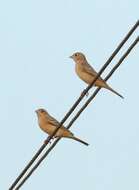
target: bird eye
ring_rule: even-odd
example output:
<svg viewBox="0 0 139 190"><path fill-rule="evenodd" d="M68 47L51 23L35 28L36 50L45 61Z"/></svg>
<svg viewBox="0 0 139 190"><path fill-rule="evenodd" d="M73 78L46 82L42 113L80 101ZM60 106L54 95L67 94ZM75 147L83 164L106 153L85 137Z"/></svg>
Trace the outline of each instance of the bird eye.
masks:
<svg viewBox="0 0 139 190"><path fill-rule="evenodd" d="M76 54L75 52L75 56L78 56L77 52Z"/></svg>
<svg viewBox="0 0 139 190"><path fill-rule="evenodd" d="M43 109L40 110L42 114L44 111Z"/></svg>

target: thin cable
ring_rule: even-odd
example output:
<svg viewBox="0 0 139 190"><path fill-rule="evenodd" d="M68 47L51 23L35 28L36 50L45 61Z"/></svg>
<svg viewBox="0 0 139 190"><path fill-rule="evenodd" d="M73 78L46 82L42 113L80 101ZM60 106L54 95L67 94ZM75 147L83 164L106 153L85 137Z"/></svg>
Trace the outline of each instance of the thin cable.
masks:
<svg viewBox="0 0 139 190"><path fill-rule="evenodd" d="M110 72L106 77L104 80L107 81L118 68L124 60L129 54L134 47L136 46L139 41L139 37L138 36L135 40L124 54L120 59L118 62L113 68ZM67 128L69 129L70 127L74 122L80 115L83 111L94 98L100 90L102 88L98 87L94 92L92 95L86 102L82 107L77 113L75 116L70 122Z"/></svg>
<svg viewBox="0 0 139 190"><path fill-rule="evenodd" d="M19 190L19 189L31 175L37 168L40 164L46 157L49 153L56 145L61 138L57 138L52 145L44 154L38 161L26 176L21 182L15 189L15 190ZM104 80L107 81L117 69L121 64L124 60L129 54L131 51L136 45L139 41L139 37L136 38L136 39L131 45L128 49L120 59L118 62L113 68L110 72L106 77ZM102 88L98 87L100 88L97 88L93 94L82 107L71 121L67 127L69 129L71 126L84 110L88 105L95 97L100 90Z"/></svg>
<svg viewBox="0 0 139 190"><path fill-rule="evenodd" d="M93 80L91 84L87 86L87 87L82 93L75 103L70 110L66 115L62 121L60 122L59 127L57 127L53 133L49 136L48 137L45 142L46 146L49 142L57 132L62 125L75 109L84 97L93 86L94 85L96 81L104 71L109 64L110 64L112 60L120 50L123 46L127 40L128 40L131 35L139 25L139 19L134 26L128 33L126 36L118 46L115 51L114 51L110 57L102 67L99 72L98 72L96 76Z"/></svg>
<svg viewBox="0 0 139 190"><path fill-rule="evenodd" d="M110 63L112 60L120 50L122 47L133 33L139 25L139 19L135 24L130 30L128 33L120 43L106 62L102 68L99 72L97 76L94 79L91 85L90 85L85 89L81 95L74 104L69 111L61 121L59 127L52 135L48 137L44 144L42 145L34 156L29 162L13 183L10 187L9 190L12 190L16 185L22 177L27 171L38 157L40 154L44 149L49 142L53 136L62 125L68 118L75 109L80 102L92 86L99 77L101 74Z"/></svg>

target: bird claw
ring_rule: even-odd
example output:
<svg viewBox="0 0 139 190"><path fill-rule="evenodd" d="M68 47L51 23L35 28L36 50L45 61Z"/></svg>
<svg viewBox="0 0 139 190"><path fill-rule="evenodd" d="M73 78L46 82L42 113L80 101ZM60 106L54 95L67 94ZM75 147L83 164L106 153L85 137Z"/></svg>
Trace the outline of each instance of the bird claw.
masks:
<svg viewBox="0 0 139 190"><path fill-rule="evenodd" d="M53 137L49 140L49 137L44 141L44 144L48 144L48 142L51 144L55 137ZM49 141L48 140L49 140Z"/></svg>
<svg viewBox="0 0 139 190"><path fill-rule="evenodd" d="M89 92L85 92L85 90L83 90L82 94L81 92L81 96L87 95L86 96L87 98L89 96Z"/></svg>

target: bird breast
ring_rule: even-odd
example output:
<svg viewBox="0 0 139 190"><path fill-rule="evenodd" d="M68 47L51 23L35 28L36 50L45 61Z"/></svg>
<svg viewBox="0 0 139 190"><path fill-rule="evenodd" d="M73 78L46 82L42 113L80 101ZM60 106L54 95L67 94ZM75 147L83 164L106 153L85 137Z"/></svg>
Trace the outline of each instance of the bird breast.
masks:
<svg viewBox="0 0 139 190"><path fill-rule="evenodd" d="M40 123L39 125L42 130L48 134L51 135L56 128L55 126L47 123Z"/></svg>
<svg viewBox="0 0 139 190"><path fill-rule="evenodd" d="M82 66L84 65L76 64L75 69L76 72L80 79L81 79L88 84L91 84L94 78L93 75L91 75L85 71L84 67Z"/></svg>

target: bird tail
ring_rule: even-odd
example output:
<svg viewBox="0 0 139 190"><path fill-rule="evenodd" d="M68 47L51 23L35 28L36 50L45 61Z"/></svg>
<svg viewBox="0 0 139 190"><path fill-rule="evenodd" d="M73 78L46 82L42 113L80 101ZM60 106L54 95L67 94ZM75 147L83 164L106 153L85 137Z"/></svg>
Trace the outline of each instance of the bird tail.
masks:
<svg viewBox="0 0 139 190"><path fill-rule="evenodd" d="M74 137L69 137L87 146L90 145L88 143L78 138L73 136Z"/></svg>
<svg viewBox="0 0 139 190"><path fill-rule="evenodd" d="M105 87L112 92L117 95L123 99L124 99L124 97L116 91L109 86Z"/></svg>

